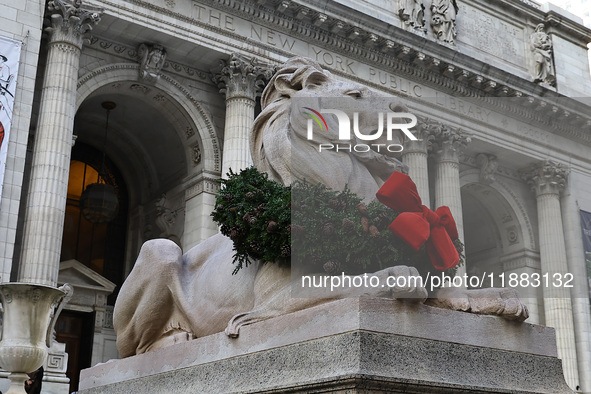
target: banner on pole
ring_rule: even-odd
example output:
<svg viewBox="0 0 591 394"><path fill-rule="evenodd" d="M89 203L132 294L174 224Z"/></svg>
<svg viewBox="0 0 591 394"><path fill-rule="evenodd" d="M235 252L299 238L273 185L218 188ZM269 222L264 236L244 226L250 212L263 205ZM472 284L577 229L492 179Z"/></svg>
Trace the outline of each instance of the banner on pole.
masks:
<svg viewBox="0 0 591 394"><path fill-rule="evenodd" d="M587 269L587 275L589 287L589 295L591 299L591 213L581 210L580 211L581 225L582 227L583 241L585 257L585 261Z"/></svg>
<svg viewBox="0 0 591 394"><path fill-rule="evenodd" d="M0 36L0 198L1 200L8 149L8 144L12 122L15 93L20 59L21 42Z"/></svg>

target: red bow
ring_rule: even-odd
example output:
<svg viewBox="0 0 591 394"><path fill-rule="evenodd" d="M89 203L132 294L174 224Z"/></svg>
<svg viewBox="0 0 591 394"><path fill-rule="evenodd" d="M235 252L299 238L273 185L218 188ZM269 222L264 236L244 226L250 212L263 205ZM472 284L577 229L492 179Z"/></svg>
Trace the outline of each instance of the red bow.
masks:
<svg viewBox="0 0 591 394"><path fill-rule="evenodd" d="M398 172L394 172L376 194L378 200L395 211L401 212L388 228L392 233L400 238L417 252L423 244L427 243L427 249L431 262L436 269L443 270L454 267L459 263L459 255L452 240L458 239L457 227L448 206L441 206L434 212L422 204L415 184L408 175Z"/></svg>

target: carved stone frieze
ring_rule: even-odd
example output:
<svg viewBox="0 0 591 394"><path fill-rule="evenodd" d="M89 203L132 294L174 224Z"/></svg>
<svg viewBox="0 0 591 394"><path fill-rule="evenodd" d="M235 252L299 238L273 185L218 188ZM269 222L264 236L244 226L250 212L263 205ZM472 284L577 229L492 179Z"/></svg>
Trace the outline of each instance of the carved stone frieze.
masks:
<svg viewBox="0 0 591 394"><path fill-rule="evenodd" d="M527 183L536 194L538 196L545 194L554 194L558 195L566 186L569 170L560 163L550 160L546 160L542 163L534 164L520 171L522 179L527 182Z"/></svg>
<svg viewBox="0 0 591 394"><path fill-rule="evenodd" d="M256 20L258 25L284 33L304 41L341 54L345 54L348 58L405 76L411 80L425 80L437 86L441 91L468 97L480 97L485 105L499 106L500 110L524 120L542 125L547 123L542 114L520 106L502 104L492 98L500 96L509 97L517 97L530 96L535 93L536 86L516 85L508 83L506 78L498 75L477 75L475 65L458 64L450 59L445 59L433 54L425 55L425 48L415 48L398 41L393 41L387 33L378 29L370 30L364 26L358 26L360 36L367 37L372 34L376 36L375 45L367 45L367 41L353 41L347 37L351 27L344 16L334 14L328 6L323 12L314 11L299 15L302 19L296 19L296 12L302 4L292 0L288 9L281 12L275 9L276 2L269 0L246 1L230 0L201 0L198 7L212 7L219 11L227 13L230 18L237 17L249 20ZM244 40L242 36L233 31L229 31L179 13L155 3L143 0L133 0L134 5L141 7L150 13L160 14L172 17L184 23L193 25L197 28L210 30L220 36L212 39L224 44L229 40ZM552 125L553 131L591 145L591 118L582 110L578 110L568 118L568 123L562 122ZM260 42L262 49L288 56L293 52L283 51ZM547 97L535 97L536 103L548 101ZM450 64L454 66L454 72L445 74ZM564 108L559 106L559 113L563 112ZM521 1L527 5L530 1ZM523 6L513 5L519 9ZM572 108L578 108L575 104Z"/></svg>
<svg viewBox="0 0 591 394"><path fill-rule="evenodd" d="M131 61L138 61L138 49L134 48L102 38L103 37L91 36L88 45L93 48L113 54ZM208 80L208 74L201 70L166 59L163 65L162 70L194 79Z"/></svg>
<svg viewBox="0 0 591 394"><path fill-rule="evenodd" d="M50 21L50 25L46 30L50 35L50 43L54 42L62 44L67 43L80 49L82 48L83 41L96 24L101 20L102 9L84 4L79 0L50 0L47 4L48 13Z"/></svg>
<svg viewBox="0 0 591 394"><path fill-rule="evenodd" d="M264 86L274 73L274 69L268 65L259 62L254 58L247 58L239 54L233 53L228 60L220 60L218 68L212 78L219 88L221 93L225 95L226 99L244 97L253 100L261 93Z"/></svg>

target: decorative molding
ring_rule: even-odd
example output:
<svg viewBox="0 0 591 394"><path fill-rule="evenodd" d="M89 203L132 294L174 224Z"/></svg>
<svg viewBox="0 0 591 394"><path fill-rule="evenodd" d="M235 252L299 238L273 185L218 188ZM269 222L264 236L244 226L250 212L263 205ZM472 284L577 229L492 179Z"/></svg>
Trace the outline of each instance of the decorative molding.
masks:
<svg viewBox="0 0 591 394"><path fill-rule="evenodd" d="M50 26L45 29L50 34L50 43L59 43L60 48L64 46L64 43L77 47L79 51L82 47L83 41L88 35L92 29L101 19L102 9L84 4L79 0L50 0L47 4Z"/></svg>
<svg viewBox="0 0 591 394"><path fill-rule="evenodd" d="M104 317L103 328L112 329L114 328L113 323L113 311L114 307L112 306L107 305L105 309Z"/></svg>
<svg viewBox="0 0 591 394"><path fill-rule="evenodd" d="M155 84L160 77L162 66L163 68L166 58L166 51L163 46L156 44L151 44L141 43L138 48L137 54L140 66L139 73L139 79L151 84Z"/></svg>
<svg viewBox="0 0 591 394"><path fill-rule="evenodd" d="M513 208L517 215L521 215L521 219L525 225L525 229L524 231L522 225L522 232L527 231L530 242L529 248L536 248L534 230L530 220L527 212L521 199L518 198L514 191L514 189L509 187L502 182L497 180L495 184L498 188L498 190L504 190L511 198L511 200L507 199L509 203ZM505 223L506 214L503 217L503 223Z"/></svg>
<svg viewBox="0 0 591 394"><path fill-rule="evenodd" d="M521 181L520 173L516 170L506 167L501 166L497 164L495 173L505 176L509 178ZM476 168L480 168L476 156L471 156L467 153L461 152L459 157L460 163ZM494 181L497 181L496 177Z"/></svg>
<svg viewBox="0 0 591 394"><path fill-rule="evenodd" d="M226 99L237 98L245 98L253 100L260 95L266 83L270 80L274 73L273 67L267 64L262 63L253 58L247 58L237 53L233 53L228 60L220 59L218 69L212 71L213 75L212 80L218 85L221 94L225 95Z"/></svg>
<svg viewBox="0 0 591 394"><path fill-rule="evenodd" d="M434 121L428 125L428 130L431 136L433 137L430 151L434 154L438 156L440 161L448 161L459 162L459 154L471 141L471 137L466 133L460 129L450 127L442 123Z"/></svg>
<svg viewBox="0 0 591 394"><path fill-rule="evenodd" d="M199 114L208 133L202 137L209 136L212 147L212 153L214 165L214 171L221 171L221 157L217 135L215 132L215 128L211 121L211 117L209 115L203 108L199 102L184 86L174 79L167 75L161 75L161 80L164 81L178 89L193 106ZM94 70L79 78L77 84L77 89L100 75L111 71L120 70L138 70L139 68L138 64L128 63L118 63L116 64L111 64ZM149 178L150 184L153 184L153 179Z"/></svg>
<svg viewBox="0 0 591 394"><path fill-rule="evenodd" d="M104 37L91 36L89 40L88 46L94 49L116 55L132 62L138 61L138 53L137 49L103 38ZM189 79L198 79L204 82L209 82L208 73L203 71L180 63L165 59L162 69Z"/></svg>
<svg viewBox="0 0 591 394"><path fill-rule="evenodd" d="M217 194L220 188L220 184L219 179L214 177L205 175L205 173L203 173L198 176L192 179L187 181L184 187L185 191L185 201L193 198L202 193Z"/></svg>
<svg viewBox="0 0 591 394"><path fill-rule="evenodd" d="M541 269L539 252L531 249L526 249L516 252L501 256L500 261L503 267L503 271L505 272L522 268L532 268L537 270Z"/></svg>
<svg viewBox="0 0 591 394"><path fill-rule="evenodd" d="M191 155L193 166L195 167L200 164L202 159L201 150L199 146L199 144L195 144L192 148L191 151Z"/></svg>
<svg viewBox="0 0 591 394"><path fill-rule="evenodd" d="M186 138L189 139L195 135L195 130L191 127L187 127L185 131L186 134Z"/></svg>
<svg viewBox="0 0 591 394"><path fill-rule="evenodd" d="M476 163L480 170L480 180L482 183L489 184L495 182L495 174L498 168L498 163L496 155L481 153L476 155Z"/></svg>
<svg viewBox="0 0 591 394"><path fill-rule="evenodd" d="M553 194L557 195L565 189L568 176L569 170L560 163L550 160L546 160L542 163L537 163L525 168L520 171L523 180L527 182L531 189L535 192L537 197L547 194Z"/></svg>
<svg viewBox="0 0 591 394"><path fill-rule="evenodd" d="M302 0L286 2L287 7L276 7L272 0L258 0L254 2L247 0L203 0L195 4L214 7L218 10L249 20L255 20L259 24L365 63L437 88L452 95L482 98L484 106L490 106L527 122L551 128L553 132L591 145L591 118L582 104L550 91L544 92L544 97L539 97L539 86L500 69L456 53L448 58L438 47L438 43L423 40L419 41L396 33L397 40L405 40L413 42L395 42L391 39L394 28L376 20L369 26L357 27L357 34L352 39L349 33L351 26L341 19L349 19L351 15L338 15L330 4L320 13ZM225 44L229 41L242 42L244 37L230 31L211 25L143 0L127 0L132 4L144 8L148 13L134 7L133 11L138 17L153 18L154 14L167 15L192 27L183 26L167 21L160 21L171 27L187 31L196 27L205 31L202 35L205 39ZM549 124L547 116L528 107L524 108L507 103L494 102L494 98L499 97L532 97L534 105L543 102L555 108L556 122ZM268 51L289 58L292 53L261 43L256 43L262 52ZM529 14L537 12L524 2L506 5ZM349 74L333 69L334 73L355 80L361 80ZM571 111L555 102L558 97L565 99ZM121 9L121 5L106 1L104 3ZM310 8L311 12L297 12L302 7ZM487 70L487 75L479 75L482 69ZM367 85L383 88L364 80ZM562 116L569 112L568 121ZM567 29L576 29L567 23ZM453 72L449 73L449 66L453 66ZM541 16L531 14L537 19Z"/></svg>

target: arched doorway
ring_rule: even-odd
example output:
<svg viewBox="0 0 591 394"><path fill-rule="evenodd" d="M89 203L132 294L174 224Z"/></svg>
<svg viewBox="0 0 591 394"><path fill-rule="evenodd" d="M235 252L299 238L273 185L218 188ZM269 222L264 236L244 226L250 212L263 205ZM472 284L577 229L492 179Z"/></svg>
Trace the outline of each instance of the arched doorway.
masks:
<svg viewBox="0 0 591 394"><path fill-rule="evenodd" d="M489 184L479 182L478 171L463 174L461 194L462 200L465 241L466 267L467 274L487 278L492 274L494 278L492 282L487 279L484 284L485 287L501 287L499 276L503 274L508 279L510 274L515 273L519 274L525 272L529 274L540 271L539 255L534 249L534 243L528 218L516 199L512 196L509 188L499 181ZM538 323L544 318L540 314L538 289L532 288L516 288L522 299L528 307L530 314L529 322Z"/></svg>
<svg viewBox="0 0 591 394"><path fill-rule="evenodd" d="M98 278L103 278L114 286L114 290L105 300L107 305L114 305L118 291L123 282L128 208L128 196L127 187L119 170L108 157L99 150L83 143L78 143L73 147L70 167L68 189L61 255L62 267L67 264L80 264L95 272ZM71 307L60 315L55 327L57 342L65 344L65 349L68 354L66 374L70 380L70 393L77 390L80 370L92 366L92 349L95 330L96 310ZM85 218L81 209L81 196L88 186L100 181L113 186L119 203L119 208L114 219L106 223L92 223ZM92 287L88 280L74 283L75 289L80 290L80 286ZM95 298L103 294L95 291ZM79 294L77 298L83 298L86 294ZM91 304L96 305L97 301L92 299Z"/></svg>

